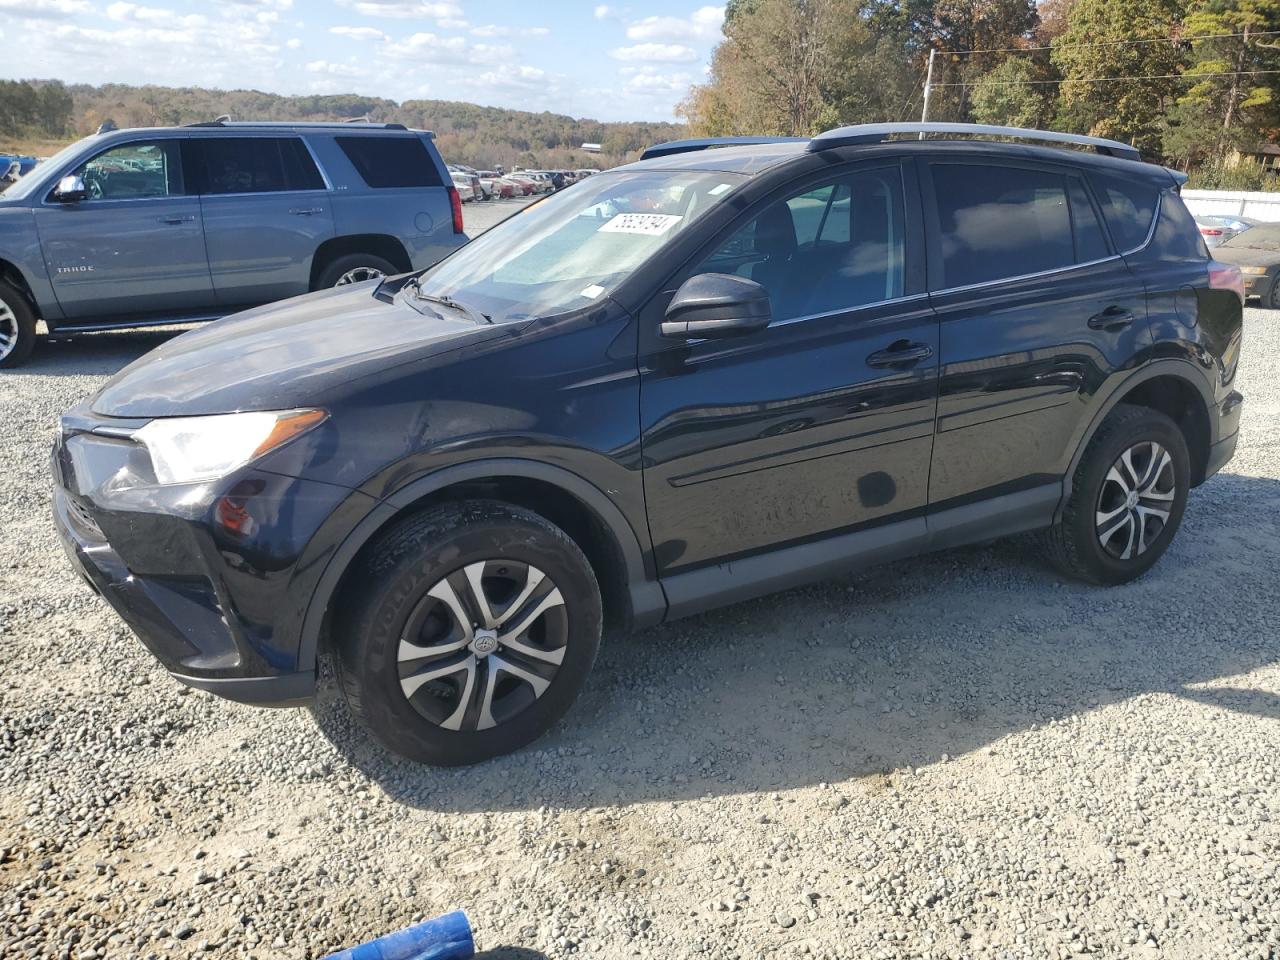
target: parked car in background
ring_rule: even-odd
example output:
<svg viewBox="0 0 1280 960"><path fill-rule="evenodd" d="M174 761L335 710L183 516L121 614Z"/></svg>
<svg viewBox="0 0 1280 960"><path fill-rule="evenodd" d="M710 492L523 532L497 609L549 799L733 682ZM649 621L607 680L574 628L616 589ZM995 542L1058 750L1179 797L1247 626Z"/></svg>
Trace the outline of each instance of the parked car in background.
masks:
<svg viewBox="0 0 1280 960"><path fill-rule="evenodd" d="M1261 306L1270 309L1280 309L1280 224L1262 222L1225 240L1213 249L1213 258L1218 261L1238 266L1243 276L1246 296L1258 298Z"/></svg>
<svg viewBox="0 0 1280 960"><path fill-rule="evenodd" d="M484 192L479 173L472 168L461 165L449 164L448 168L451 174L457 174L464 178L470 190L471 195L470 199L476 200L485 199ZM458 183L458 177L454 176L454 182Z"/></svg>
<svg viewBox="0 0 1280 960"><path fill-rule="evenodd" d="M536 189L535 181L530 178L516 173L506 174L506 178L517 185L520 189L523 195L532 195Z"/></svg>
<svg viewBox="0 0 1280 960"><path fill-rule="evenodd" d="M386 747L417 760L458 765L509 752L539 736L567 712L593 668L604 625L641 627L918 553L1036 531L1062 574L1097 585L1126 584L1150 570L1174 540L1192 491L1233 457L1244 399L1237 389L1243 314L1239 271L1211 259L1177 191L1183 179L1113 140L959 124L881 124L836 129L812 139L719 146L717 141L675 142L527 208L422 273L261 309L167 342L61 418L53 459L57 527L75 564L181 683L250 704L300 704L316 696L318 656L331 653L350 710ZM728 671L711 693L731 703L740 696ZM927 130L964 139L914 139ZM631 689L626 676L598 688Z"/></svg>
<svg viewBox="0 0 1280 960"><path fill-rule="evenodd" d="M457 190L460 198L463 202L470 202L476 199L476 193L477 187L473 185L473 179L470 175L459 172L454 172L450 175L453 184ZM478 177L475 182L478 184Z"/></svg>
<svg viewBox="0 0 1280 960"><path fill-rule="evenodd" d="M1209 247L1213 248L1233 237L1263 222L1254 219L1240 216L1212 215L1196 215L1195 220L1200 233Z"/></svg>
<svg viewBox="0 0 1280 960"><path fill-rule="evenodd" d="M32 350L38 318L53 333L207 320L288 297L428 266L465 242L460 197L429 134L394 124L299 124L214 122L188 126L109 131L75 142L0 194L0 367L21 363Z"/></svg>

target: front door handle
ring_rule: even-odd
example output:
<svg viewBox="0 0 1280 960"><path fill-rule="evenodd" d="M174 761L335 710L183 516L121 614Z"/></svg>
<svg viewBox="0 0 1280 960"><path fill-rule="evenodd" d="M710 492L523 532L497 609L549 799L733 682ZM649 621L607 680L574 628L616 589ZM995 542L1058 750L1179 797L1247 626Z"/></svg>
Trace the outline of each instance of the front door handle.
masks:
<svg viewBox="0 0 1280 960"><path fill-rule="evenodd" d="M170 216L162 216L157 218L157 222L162 224L175 225L186 223L191 223L195 222L195 215L172 215Z"/></svg>
<svg viewBox="0 0 1280 960"><path fill-rule="evenodd" d="M304 216L310 216L323 213L324 209L320 207L312 207L310 208L292 208L288 211L293 215Z"/></svg>
<svg viewBox="0 0 1280 960"><path fill-rule="evenodd" d="M885 349L874 352L866 358L867 365L876 368L886 368L905 369L933 356L933 349L928 343L898 340Z"/></svg>
<svg viewBox="0 0 1280 960"><path fill-rule="evenodd" d="M1091 329L1112 332L1121 330L1132 324L1136 319L1132 312L1120 306L1111 306L1089 318L1088 325Z"/></svg>

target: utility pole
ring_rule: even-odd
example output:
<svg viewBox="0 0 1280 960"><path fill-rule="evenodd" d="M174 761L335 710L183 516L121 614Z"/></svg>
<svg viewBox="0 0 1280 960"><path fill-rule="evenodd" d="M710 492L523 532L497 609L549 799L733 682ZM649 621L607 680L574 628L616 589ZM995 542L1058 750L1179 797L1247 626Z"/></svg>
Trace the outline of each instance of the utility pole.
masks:
<svg viewBox="0 0 1280 960"><path fill-rule="evenodd" d="M921 122L928 122L928 116L936 53L936 49L931 48L929 56L923 94L923 101ZM919 134L918 139L924 140L924 131Z"/></svg>

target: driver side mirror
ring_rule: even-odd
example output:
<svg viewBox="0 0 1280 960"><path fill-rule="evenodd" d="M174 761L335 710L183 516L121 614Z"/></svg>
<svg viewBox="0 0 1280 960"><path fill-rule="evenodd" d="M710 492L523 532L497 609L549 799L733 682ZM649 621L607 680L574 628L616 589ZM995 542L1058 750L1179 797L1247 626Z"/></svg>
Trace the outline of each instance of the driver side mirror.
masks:
<svg viewBox="0 0 1280 960"><path fill-rule="evenodd" d="M659 330L663 337L682 339L718 338L752 333L766 328L771 320L771 306L767 290L757 282L731 274L708 273L692 276L675 292Z"/></svg>
<svg viewBox="0 0 1280 960"><path fill-rule="evenodd" d="M61 178L52 195L52 199L60 203L77 203L88 198L89 192L82 178L74 175L69 175Z"/></svg>

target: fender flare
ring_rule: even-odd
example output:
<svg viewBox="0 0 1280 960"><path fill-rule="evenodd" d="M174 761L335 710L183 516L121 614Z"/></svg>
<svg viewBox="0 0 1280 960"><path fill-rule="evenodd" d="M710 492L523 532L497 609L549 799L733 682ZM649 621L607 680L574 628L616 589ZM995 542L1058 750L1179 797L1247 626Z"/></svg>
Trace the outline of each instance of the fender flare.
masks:
<svg viewBox="0 0 1280 960"><path fill-rule="evenodd" d="M515 458L495 458L471 461L434 471L403 486L377 504L348 534L329 560L308 603L302 622L297 664L298 671L314 670L324 620L341 579L359 552L383 526L420 499L445 487L464 482L498 477L531 479L546 482L558 487L587 505L613 536L623 560L631 608L630 623L636 627L656 624L666 615L667 602L659 582L648 575L640 542L632 526L620 509L593 483L570 471L543 463Z"/></svg>
<svg viewBox="0 0 1280 960"><path fill-rule="evenodd" d="M1210 446L1217 440L1217 419L1212 415L1216 402L1207 381L1190 361L1178 359L1161 359L1149 363L1132 373L1117 385L1100 405L1080 437L1062 480L1062 494L1054 513L1054 522L1058 523L1070 492L1071 481L1090 442L1107 417L1135 387L1158 377L1173 376L1193 387L1203 402L1210 426Z"/></svg>

